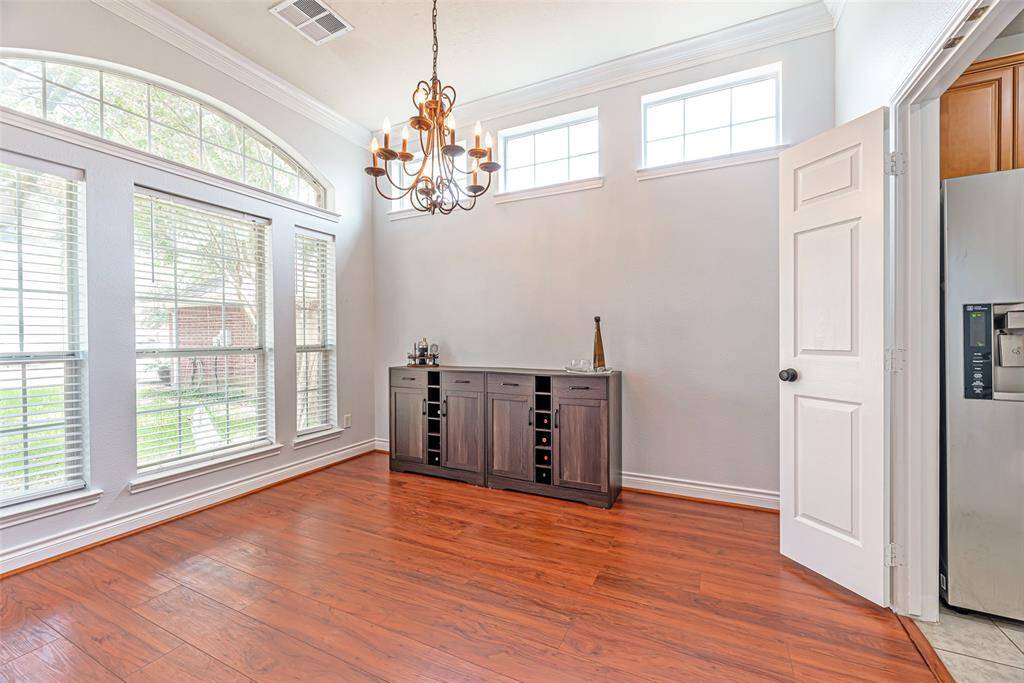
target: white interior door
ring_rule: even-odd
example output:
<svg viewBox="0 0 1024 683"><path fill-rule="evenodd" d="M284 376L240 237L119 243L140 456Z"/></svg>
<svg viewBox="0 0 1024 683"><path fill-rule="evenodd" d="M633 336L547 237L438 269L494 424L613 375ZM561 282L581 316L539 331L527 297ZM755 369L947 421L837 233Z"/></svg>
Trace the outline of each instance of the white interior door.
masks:
<svg viewBox="0 0 1024 683"><path fill-rule="evenodd" d="M884 343L886 161L885 110L880 109L786 150L780 156L780 279L781 553L880 605L888 604L888 570L884 564L888 538Z"/></svg>

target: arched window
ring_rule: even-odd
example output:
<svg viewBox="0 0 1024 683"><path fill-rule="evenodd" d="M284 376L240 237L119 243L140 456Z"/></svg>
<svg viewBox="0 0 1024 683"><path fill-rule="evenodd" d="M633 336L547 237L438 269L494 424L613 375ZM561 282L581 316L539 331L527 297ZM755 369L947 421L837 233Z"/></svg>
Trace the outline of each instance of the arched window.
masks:
<svg viewBox="0 0 1024 683"><path fill-rule="evenodd" d="M219 109L163 86L109 70L59 61L24 58L2 58L0 62L0 105L217 175L308 204L324 207L325 189L312 175L264 136Z"/></svg>

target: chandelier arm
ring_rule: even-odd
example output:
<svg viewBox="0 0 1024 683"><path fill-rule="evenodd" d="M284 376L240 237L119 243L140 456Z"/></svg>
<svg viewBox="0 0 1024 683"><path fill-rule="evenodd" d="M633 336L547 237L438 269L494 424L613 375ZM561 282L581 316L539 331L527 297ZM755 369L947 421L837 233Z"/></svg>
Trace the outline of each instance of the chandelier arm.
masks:
<svg viewBox="0 0 1024 683"><path fill-rule="evenodd" d="M389 184L397 190L403 193L402 196L415 186L415 178L410 186L406 187L395 181L391 176L389 168L388 169L389 164L386 161L383 166L385 172L384 176L387 180Z"/></svg>
<svg viewBox="0 0 1024 683"><path fill-rule="evenodd" d="M397 201L403 198L408 195L412 188L410 188L402 193L395 197L392 197L384 193L380 188L378 183L378 179L375 179L374 186L378 194L383 198L389 201Z"/></svg>
<svg viewBox="0 0 1024 683"><path fill-rule="evenodd" d="M459 168L453 159L452 161L453 167L455 171L464 175L469 175L475 171L479 172L479 161L475 159L473 161L473 165L467 170L463 170Z"/></svg>

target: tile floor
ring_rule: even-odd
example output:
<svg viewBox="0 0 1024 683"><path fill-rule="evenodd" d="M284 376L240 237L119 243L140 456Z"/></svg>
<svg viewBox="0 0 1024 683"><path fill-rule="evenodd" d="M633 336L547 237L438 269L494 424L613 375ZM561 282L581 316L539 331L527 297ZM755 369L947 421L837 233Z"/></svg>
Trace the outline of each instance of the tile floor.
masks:
<svg viewBox="0 0 1024 683"><path fill-rule="evenodd" d="M939 623L917 622L921 630L935 649L951 674L958 683L1024 683L1024 623L979 615L962 615L943 607L940 611Z"/></svg>

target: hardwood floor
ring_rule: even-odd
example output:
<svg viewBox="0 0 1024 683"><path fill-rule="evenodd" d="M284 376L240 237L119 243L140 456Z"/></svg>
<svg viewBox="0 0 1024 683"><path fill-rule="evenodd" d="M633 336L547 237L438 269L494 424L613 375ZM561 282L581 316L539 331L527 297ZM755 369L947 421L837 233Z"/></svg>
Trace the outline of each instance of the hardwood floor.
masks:
<svg viewBox="0 0 1024 683"><path fill-rule="evenodd" d="M387 471L386 456L372 454L5 579L0 590L0 681L358 681L492 681L933 680L928 668L896 618L778 555L777 515L628 492L612 510Z"/></svg>

